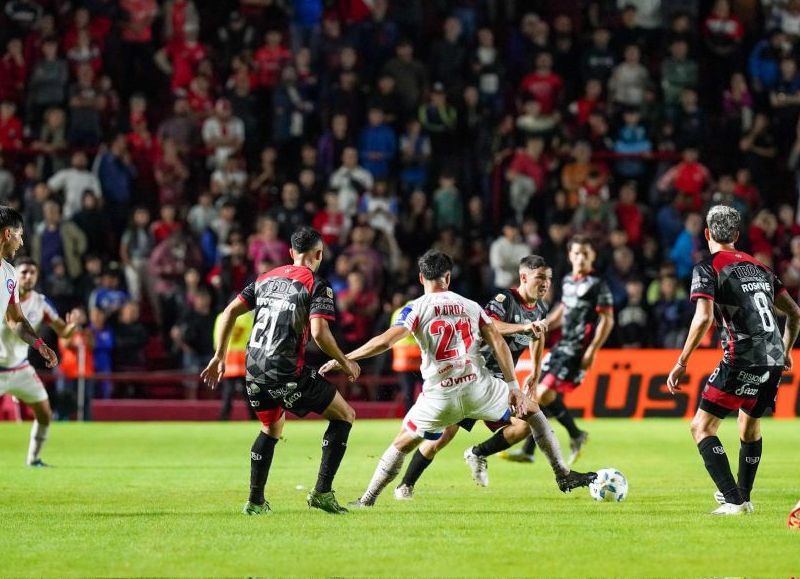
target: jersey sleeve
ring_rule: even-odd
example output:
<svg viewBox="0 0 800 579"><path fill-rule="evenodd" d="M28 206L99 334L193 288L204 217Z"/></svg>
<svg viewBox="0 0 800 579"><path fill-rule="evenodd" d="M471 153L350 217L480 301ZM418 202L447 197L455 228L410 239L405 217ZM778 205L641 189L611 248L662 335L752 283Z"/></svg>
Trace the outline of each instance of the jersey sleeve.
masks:
<svg viewBox="0 0 800 579"><path fill-rule="evenodd" d="M690 295L690 300L694 302L701 298L712 300L716 300L716 273L710 264L702 261L693 267Z"/></svg>
<svg viewBox="0 0 800 579"><path fill-rule="evenodd" d="M309 310L309 319L318 318L322 318L331 321L336 321L336 313L333 290L327 280L321 279L316 279L312 288L310 309Z"/></svg>
<svg viewBox="0 0 800 579"><path fill-rule="evenodd" d="M493 325L493 318L488 315L483 309L479 309L479 329L487 325Z"/></svg>
<svg viewBox="0 0 800 579"><path fill-rule="evenodd" d="M401 311L394 323L393 326L403 326L410 332L414 332L418 324L418 316L413 303L405 305Z"/></svg>
<svg viewBox="0 0 800 579"><path fill-rule="evenodd" d="M509 296L504 292L500 292L487 303L483 311L490 317L502 321L507 321L506 319L509 314Z"/></svg>
<svg viewBox="0 0 800 579"><path fill-rule="evenodd" d="M785 287L779 277L773 272L772 275L773 279L774 295L776 297L783 292L787 291Z"/></svg>
<svg viewBox="0 0 800 579"><path fill-rule="evenodd" d="M251 309L255 308L256 303L255 292L255 283L253 282L246 286L238 296L238 300L239 299L250 307Z"/></svg>
<svg viewBox="0 0 800 579"><path fill-rule="evenodd" d="M613 309L613 296L607 283L603 280L598 280L597 296L595 306L595 310L598 312L608 311Z"/></svg>

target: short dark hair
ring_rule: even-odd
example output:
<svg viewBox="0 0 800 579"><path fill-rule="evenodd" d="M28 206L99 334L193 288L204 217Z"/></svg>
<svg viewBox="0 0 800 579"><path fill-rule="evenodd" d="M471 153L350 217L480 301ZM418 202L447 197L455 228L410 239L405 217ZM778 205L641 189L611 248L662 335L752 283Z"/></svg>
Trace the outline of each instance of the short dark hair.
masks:
<svg viewBox="0 0 800 579"><path fill-rule="evenodd" d="M38 263L32 257L28 256L22 256L15 260L14 265L17 268L24 266L32 266L39 269Z"/></svg>
<svg viewBox="0 0 800 579"><path fill-rule="evenodd" d="M547 266L546 262L542 256L532 254L522 258L519 264L519 268L520 270L524 269L533 270Z"/></svg>
<svg viewBox="0 0 800 579"><path fill-rule="evenodd" d="M291 237L291 246L293 250L299 253L304 253L313 250L318 244L322 243L322 235L316 230L309 227L302 227L293 233Z"/></svg>
<svg viewBox="0 0 800 579"><path fill-rule="evenodd" d="M438 250L430 249L418 259L418 265L419 269L424 279L431 281L439 279L443 277L453 269L453 259L447 254Z"/></svg>
<svg viewBox="0 0 800 579"><path fill-rule="evenodd" d="M584 245L588 246L594 250L594 245L592 241L588 236L581 234L576 234L571 237L567 245L567 249L571 250L573 245Z"/></svg>
<svg viewBox="0 0 800 579"><path fill-rule="evenodd" d="M21 214L10 206L0 205L0 231L7 228L11 228L14 229L23 227L23 218Z"/></svg>

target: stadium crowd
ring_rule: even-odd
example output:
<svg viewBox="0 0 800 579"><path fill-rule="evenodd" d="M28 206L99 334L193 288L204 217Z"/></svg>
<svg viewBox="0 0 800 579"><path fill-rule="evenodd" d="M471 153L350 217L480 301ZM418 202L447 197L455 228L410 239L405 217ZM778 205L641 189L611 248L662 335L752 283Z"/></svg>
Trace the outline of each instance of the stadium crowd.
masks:
<svg viewBox="0 0 800 579"><path fill-rule="evenodd" d="M742 246L777 271L795 298L800 290L800 238L796 202L800 171L800 71L800 0L536 0L231 0L205 3L188 0L8 0L0 19L0 202L19 208L26 220L26 249L40 264L40 287L62 314L78 305L86 309L95 371L164 368L198 371L212 352L212 330L217 312L256 275L288 260L288 236L298 225L311 224L323 233L329 252L323 272L336 290L339 315L336 331L346 347L360 343L387 325L393 311L419 293L414 259L430 246L446 251L456 259L453 289L479 301L515 283L519 257L536 252L552 264L556 289L567 268L565 242L576 231L590 235L598 250L598 267L611 286L618 323L609 344L620 347L680 347L693 310L686 294L691 268L704 252L702 211L712 203L732 203L747 217ZM113 395L108 383L96 395Z"/></svg>

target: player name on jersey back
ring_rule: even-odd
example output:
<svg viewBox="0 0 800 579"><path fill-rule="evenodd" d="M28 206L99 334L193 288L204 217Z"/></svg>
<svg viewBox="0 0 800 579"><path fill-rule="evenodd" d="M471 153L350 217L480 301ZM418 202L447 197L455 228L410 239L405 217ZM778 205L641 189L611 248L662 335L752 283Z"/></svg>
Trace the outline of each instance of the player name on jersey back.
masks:
<svg viewBox="0 0 800 579"><path fill-rule="evenodd" d="M424 379L423 390L440 392L450 388L473 383L487 373L479 348L481 339L480 328L491 321L478 304L450 291L427 294L407 305L402 311L395 324L403 326L411 332L420 347L422 357L421 372Z"/></svg>

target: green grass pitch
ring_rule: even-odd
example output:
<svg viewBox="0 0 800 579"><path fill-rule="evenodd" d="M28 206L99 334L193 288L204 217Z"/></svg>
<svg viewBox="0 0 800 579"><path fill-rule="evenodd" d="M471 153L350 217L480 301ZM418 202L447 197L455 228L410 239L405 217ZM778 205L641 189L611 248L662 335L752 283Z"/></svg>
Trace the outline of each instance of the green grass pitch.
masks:
<svg viewBox="0 0 800 579"><path fill-rule="evenodd" d="M43 457L57 466L39 471L22 467L30 425L0 424L0 575L151 575L458 575L797 576L800 572L800 533L785 529L786 514L800 497L800 421L765 421L764 457L754 495L756 514L748 517L714 518L706 514L713 508L712 487L684 422L672 420L623 421L601 420L583 423L592 439L578 466L584 469L614 466L627 474L631 491L625 503L594 503L584 488L565 496L558 492L544 460L528 466L490 459L491 486L485 489L474 486L461 457L464 447L487 436L483 427L461 434L425 473L413 502L395 502L389 488L374 509L337 517L307 509L304 492L315 482L323 421L293 421L287 424L284 440L278 446L266 494L275 511L272 517L246 517L238 513L247 496L250 445L258 428L255 423L55 424ZM379 456L399 428L399 421L357 421L335 487L341 501L354 499L367 483ZM734 420L723 423L722 438L732 458L739 458Z"/></svg>

